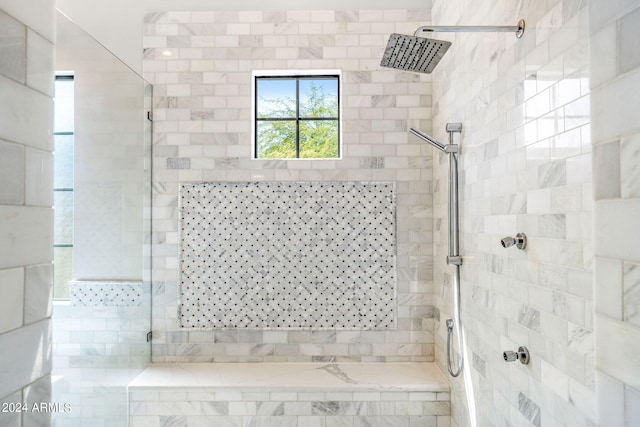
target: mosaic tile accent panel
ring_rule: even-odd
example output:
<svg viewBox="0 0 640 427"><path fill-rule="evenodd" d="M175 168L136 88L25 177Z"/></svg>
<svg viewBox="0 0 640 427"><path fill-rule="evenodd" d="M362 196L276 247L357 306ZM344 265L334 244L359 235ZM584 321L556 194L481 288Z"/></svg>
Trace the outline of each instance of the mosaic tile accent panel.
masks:
<svg viewBox="0 0 640 427"><path fill-rule="evenodd" d="M143 283L139 282L69 282L70 292L70 302L72 306L106 307L110 306L123 307L141 306L144 293Z"/></svg>
<svg viewBox="0 0 640 427"><path fill-rule="evenodd" d="M342 329L386 329L395 327L396 258L395 187L394 183L222 183L182 184L181 189L181 264L180 321L182 327L197 328L319 328Z"/></svg>

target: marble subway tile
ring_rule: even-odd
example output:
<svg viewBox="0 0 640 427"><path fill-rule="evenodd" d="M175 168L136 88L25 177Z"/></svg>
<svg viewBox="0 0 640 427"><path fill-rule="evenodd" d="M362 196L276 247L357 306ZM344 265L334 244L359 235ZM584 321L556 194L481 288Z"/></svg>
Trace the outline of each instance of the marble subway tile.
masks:
<svg viewBox="0 0 640 427"><path fill-rule="evenodd" d="M620 173L621 162L620 145L618 140L608 143L595 145L593 149L594 196L595 200L616 198L620 197L621 190Z"/></svg>
<svg viewBox="0 0 640 427"><path fill-rule="evenodd" d="M566 162L561 160L541 165L538 169L538 184L540 188L545 188L559 186L566 184L567 177Z"/></svg>
<svg viewBox="0 0 640 427"><path fill-rule="evenodd" d="M26 73L26 60L25 56L26 36L26 28L23 24L7 14L4 11L0 11L0 54L4 60L0 64L0 74L17 81L21 83L25 83Z"/></svg>
<svg viewBox="0 0 640 427"><path fill-rule="evenodd" d="M41 404L52 402L52 391L51 376L48 375L43 377L26 387L24 391L24 400L28 407L33 408L36 404L39 408ZM39 411L30 410L24 414L23 423L30 425L46 425L51 422L52 412L47 410Z"/></svg>
<svg viewBox="0 0 640 427"><path fill-rule="evenodd" d="M426 402L422 402L422 409L424 414L435 415L450 415L451 411L450 402L440 401L435 402L431 401Z"/></svg>
<svg viewBox="0 0 640 427"><path fill-rule="evenodd" d="M640 383L640 379L637 371L633 367L633 360L620 356L626 354L637 354L638 349L636 348L640 342L640 328L634 325L617 321L596 313L595 319L596 327L595 345L596 351L596 359L599 369L606 374L610 376L634 387ZM616 351L610 351L610 349L616 349Z"/></svg>
<svg viewBox="0 0 640 427"><path fill-rule="evenodd" d="M609 140L616 135L632 135L640 132L640 125L627 111L636 111L640 106L640 100L627 94L634 92L637 82L640 78L640 69L636 69L610 82L607 86L607 90L599 90L591 93L591 100L592 109L591 114L593 118L591 130L593 141L605 141Z"/></svg>
<svg viewBox="0 0 640 427"><path fill-rule="evenodd" d="M538 427L541 425L541 414L540 407L531 400L525 395L523 393L519 393L518 398L518 406L520 413L535 426Z"/></svg>
<svg viewBox="0 0 640 427"><path fill-rule="evenodd" d="M636 8L635 10L623 16L619 22L619 33L617 38L618 42L618 52L620 63L620 73L623 73L640 68L640 53L638 53L636 38L634 34L638 20L640 19L640 9Z"/></svg>
<svg viewBox="0 0 640 427"><path fill-rule="evenodd" d="M51 357L50 348L51 344L50 329L50 321L44 320L0 335L0 357L3 361L0 371L3 380L0 384L0 395L4 396L44 376L51 371ZM25 357L26 353L33 357ZM19 347L20 351L16 351Z"/></svg>
<svg viewBox="0 0 640 427"><path fill-rule="evenodd" d="M600 201L595 204L594 217L594 252L596 256L623 259L636 262L640 262L640 232L637 228L627 226L633 224L637 215L640 210L640 199L630 199L627 201L618 200L606 201ZM620 242L627 242L622 246Z"/></svg>
<svg viewBox="0 0 640 427"><path fill-rule="evenodd" d="M633 388L628 386L625 389L625 421L627 425L633 425L640 422L640 392L637 388Z"/></svg>
<svg viewBox="0 0 640 427"><path fill-rule="evenodd" d="M597 393L598 405L598 420L600 424L624 425L624 387L623 383L599 371L596 374L596 386L600 392Z"/></svg>
<svg viewBox="0 0 640 427"><path fill-rule="evenodd" d="M30 29L27 31L26 53L27 60L26 77L26 81L27 85L49 96L53 96L53 76L52 71L54 68L54 44Z"/></svg>
<svg viewBox="0 0 640 427"><path fill-rule="evenodd" d="M5 225L0 232L0 268L4 268L22 265L39 264L51 261L52 233L50 225L52 221L52 214L51 209L43 208L12 206L0 206L0 221ZM19 240L15 237L19 235Z"/></svg>
<svg viewBox="0 0 640 427"><path fill-rule="evenodd" d="M24 322L28 324L50 317L52 313L53 271L53 267L51 263L39 265L30 266L25 269Z"/></svg>
<svg viewBox="0 0 640 427"><path fill-rule="evenodd" d="M566 159L566 174L567 184L592 183L592 172L591 168L592 164L592 158L591 154L586 154L577 156Z"/></svg>
<svg viewBox="0 0 640 427"><path fill-rule="evenodd" d="M640 327L640 264L625 262L623 266L623 305L624 321L625 321Z"/></svg>
<svg viewBox="0 0 640 427"><path fill-rule="evenodd" d="M619 158L620 160L620 170L621 182L620 195L624 198L635 198L640 197L640 135L633 135L621 141ZM616 164L612 164L611 167L615 168Z"/></svg>
<svg viewBox="0 0 640 427"><path fill-rule="evenodd" d="M24 280L24 268L16 268L7 270L0 270L0 293L2 296L0 303L3 315L0 319L0 333L15 329L23 325L23 317L22 308L24 304L24 295L25 291Z"/></svg>
<svg viewBox="0 0 640 427"><path fill-rule="evenodd" d="M9 204L20 205L24 203L25 181L25 148L21 145L0 140L0 181L4 184L0 188L0 203L5 204Z"/></svg>
<svg viewBox="0 0 640 427"><path fill-rule="evenodd" d="M22 423L22 413L18 411L8 411L8 410L1 415L3 424L9 427L21 427ZM22 395L22 391L18 391L0 400L0 404L4 408L8 409L10 405L20 406L23 404Z"/></svg>
<svg viewBox="0 0 640 427"><path fill-rule="evenodd" d="M186 158L167 158L166 161L168 170L169 169L189 169L190 167L190 160L192 159Z"/></svg>
<svg viewBox="0 0 640 427"><path fill-rule="evenodd" d="M10 141L18 142L32 147L50 151L52 147L52 139L50 133L52 121L40 120L41 117L52 117L53 111L53 105L50 97L32 90L21 84L0 76L0 91L6 99L12 99L11 103L0 103L0 138Z"/></svg>
<svg viewBox="0 0 640 427"><path fill-rule="evenodd" d="M539 232L541 237L552 238L560 238L562 239L566 237L566 215L558 214L554 214L550 215L539 215Z"/></svg>

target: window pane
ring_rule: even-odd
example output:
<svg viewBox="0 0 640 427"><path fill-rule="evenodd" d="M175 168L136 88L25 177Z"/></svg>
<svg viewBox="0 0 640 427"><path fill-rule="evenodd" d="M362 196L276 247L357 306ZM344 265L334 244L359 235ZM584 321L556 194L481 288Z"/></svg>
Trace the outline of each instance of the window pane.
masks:
<svg viewBox="0 0 640 427"><path fill-rule="evenodd" d="M54 110L54 132L73 132L74 128L74 80L55 80L55 87Z"/></svg>
<svg viewBox="0 0 640 427"><path fill-rule="evenodd" d="M72 248L60 247L54 247L54 299L69 299L69 290L68 283L72 278Z"/></svg>
<svg viewBox="0 0 640 427"><path fill-rule="evenodd" d="M292 79L257 79L257 108L258 118L292 118L296 117L296 81Z"/></svg>
<svg viewBox="0 0 640 427"><path fill-rule="evenodd" d="M74 154L73 149L74 135L54 135L54 142L55 146L54 151L54 188L73 188L73 162Z"/></svg>
<svg viewBox="0 0 640 427"><path fill-rule="evenodd" d="M262 121L257 123L257 158L296 158L296 121Z"/></svg>
<svg viewBox="0 0 640 427"><path fill-rule="evenodd" d="M300 122L300 158L338 158L338 120L305 120Z"/></svg>
<svg viewBox="0 0 640 427"><path fill-rule="evenodd" d="M300 117L313 117L338 118L338 83L337 79L332 78L330 79L300 79Z"/></svg>
<svg viewBox="0 0 640 427"><path fill-rule="evenodd" d="M54 191L54 244L73 244L73 191Z"/></svg>

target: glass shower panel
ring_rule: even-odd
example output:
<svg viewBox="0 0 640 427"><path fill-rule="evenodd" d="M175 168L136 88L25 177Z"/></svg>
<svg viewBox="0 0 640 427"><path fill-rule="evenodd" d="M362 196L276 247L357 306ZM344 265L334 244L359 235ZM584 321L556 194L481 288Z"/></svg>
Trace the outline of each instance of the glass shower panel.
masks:
<svg viewBox="0 0 640 427"><path fill-rule="evenodd" d="M72 226L56 217L55 235L74 249L56 248L55 276L61 287L58 296L63 299L54 302L53 325L53 401L71 404L71 411L55 413L52 421L54 426L127 426L127 384L150 363L150 345L147 341L151 316L150 212L151 188L151 123L147 116L151 105L151 85L63 15L58 14L56 50L56 67L60 74L73 75L73 116L58 116L56 124L62 126L72 123L74 140L68 141L62 136L57 137L54 158L57 182L64 188L74 188L71 195L58 194L56 204L60 216L73 214Z"/></svg>

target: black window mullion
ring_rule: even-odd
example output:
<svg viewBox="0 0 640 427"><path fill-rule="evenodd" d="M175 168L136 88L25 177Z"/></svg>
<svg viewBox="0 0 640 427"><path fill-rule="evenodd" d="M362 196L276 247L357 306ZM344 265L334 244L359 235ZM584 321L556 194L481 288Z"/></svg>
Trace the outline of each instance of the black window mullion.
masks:
<svg viewBox="0 0 640 427"><path fill-rule="evenodd" d="M338 120L338 117L300 117L299 120L302 121L334 121ZM256 121L292 121L297 120L294 118L257 118Z"/></svg>
<svg viewBox="0 0 640 427"><path fill-rule="evenodd" d="M341 122L340 118L341 114L341 80L338 78L336 78L337 90L337 117L338 115L337 124L337 148L338 158L342 157L341 156Z"/></svg>
<svg viewBox="0 0 640 427"><path fill-rule="evenodd" d="M253 81L254 84L253 93L254 98L253 99L254 109L253 114L254 122L253 127L255 128L253 138L254 136L254 155L256 159L259 158L258 147L258 133L259 135L258 126L259 121L258 112L258 83L260 79L256 76Z"/></svg>

